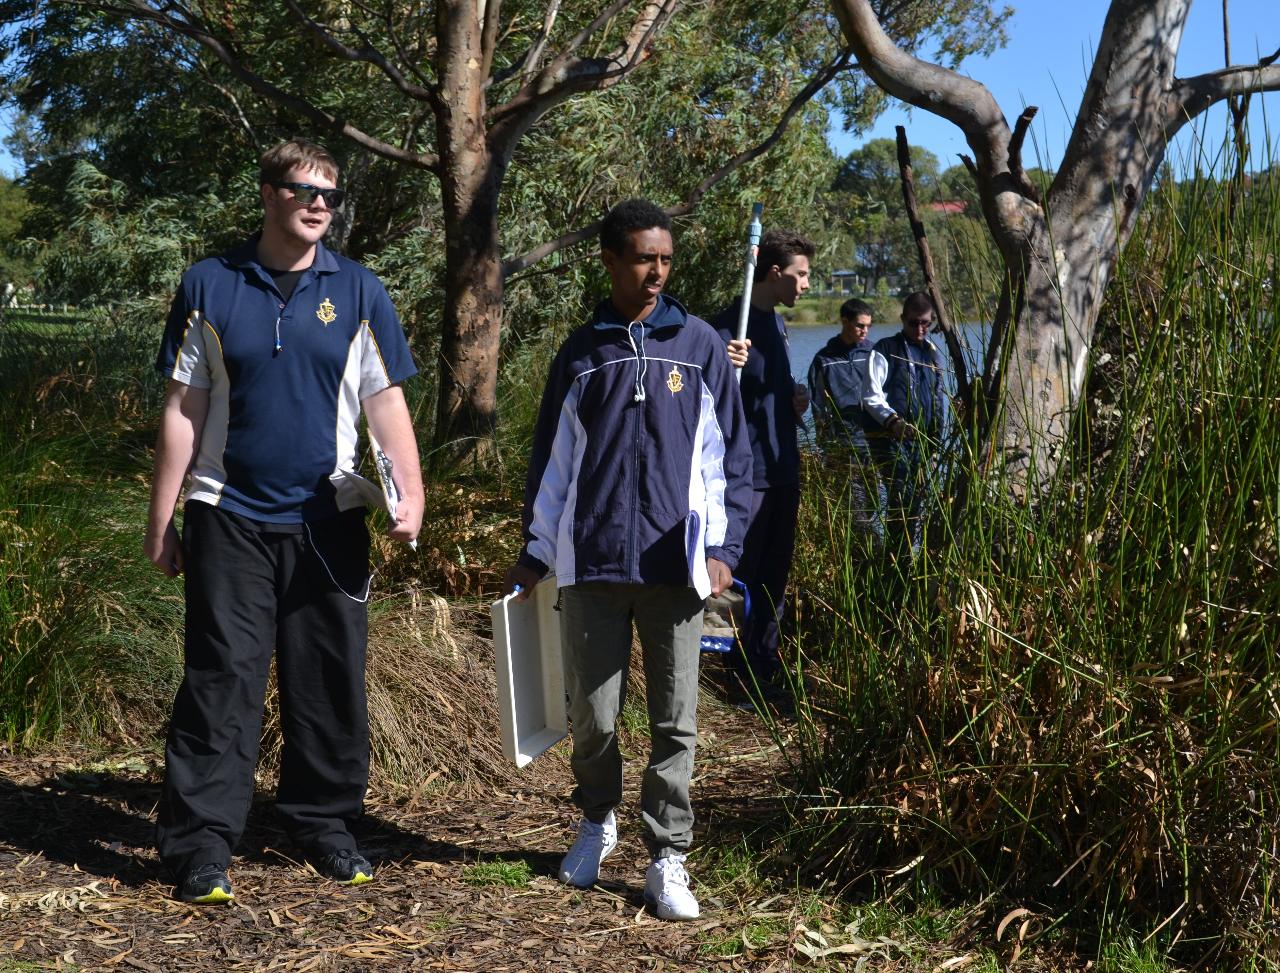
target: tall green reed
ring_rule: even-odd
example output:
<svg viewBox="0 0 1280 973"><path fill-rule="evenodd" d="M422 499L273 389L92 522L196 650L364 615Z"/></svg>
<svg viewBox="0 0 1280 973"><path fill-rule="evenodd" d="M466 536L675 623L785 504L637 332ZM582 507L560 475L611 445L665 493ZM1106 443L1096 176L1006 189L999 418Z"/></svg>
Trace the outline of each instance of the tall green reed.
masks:
<svg viewBox="0 0 1280 973"><path fill-rule="evenodd" d="M884 890L923 881L981 894L998 889L1044 917L1042 927L1062 920L1105 937L1119 924L1151 933L1153 942L1195 958L1224 948L1264 964L1277 950L1277 850L1280 846L1280 667L1274 659L1280 620L1280 350L1276 339L1275 256L1280 250L1280 180L1261 180L1228 217L1222 184L1201 178L1155 192L1108 291L1085 409L1060 474L1034 502L1019 504L1001 482L987 482L958 510L945 495L935 505L930 546L906 577L866 555L848 520L840 475L814 467L809 476L796 580L808 593L794 650L797 664L815 676L790 746L801 779L793 840L816 875Z"/></svg>
<svg viewBox="0 0 1280 973"><path fill-rule="evenodd" d="M85 738L103 734L126 740L149 738L177 678L179 609L175 590L158 585L139 549L145 514L143 418L154 411L161 384L150 375L151 334L121 318L96 315L79 323L9 320L0 338L0 520L0 739L30 743L73 733Z"/></svg>

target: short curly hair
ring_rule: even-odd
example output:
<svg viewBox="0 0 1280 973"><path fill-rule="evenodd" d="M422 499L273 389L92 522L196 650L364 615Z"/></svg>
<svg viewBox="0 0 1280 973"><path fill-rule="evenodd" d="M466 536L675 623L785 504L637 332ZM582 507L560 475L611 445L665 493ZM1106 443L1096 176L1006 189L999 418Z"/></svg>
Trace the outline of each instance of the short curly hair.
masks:
<svg viewBox="0 0 1280 973"><path fill-rule="evenodd" d="M671 232L672 220L660 207L646 199L634 198L619 203L611 209L601 224L599 236L601 247L618 254L625 250L627 236L633 232L657 228Z"/></svg>

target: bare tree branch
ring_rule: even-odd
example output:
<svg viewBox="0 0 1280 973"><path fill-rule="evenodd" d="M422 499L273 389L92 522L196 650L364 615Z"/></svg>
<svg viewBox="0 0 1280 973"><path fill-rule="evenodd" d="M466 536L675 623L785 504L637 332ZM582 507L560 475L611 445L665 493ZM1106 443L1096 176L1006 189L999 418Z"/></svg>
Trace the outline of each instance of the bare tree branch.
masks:
<svg viewBox="0 0 1280 973"><path fill-rule="evenodd" d="M952 325L934 263L930 246L917 202L909 145L904 126L896 126L897 153L905 208L929 295L934 307L936 323L944 338L957 379L958 396L966 409L972 404L972 392L967 363L958 338Z"/></svg>
<svg viewBox="0 0 1280 973"><path fill-rule="evenodd" d="M487 117L491 139L496 151L503 145L509 145L550 109L579 92L604 90L621 80L647 59L650 42L680 4L681 0L651 0L644 5L620 47L604 58L577 58L570 55L605 23L628 5L629 0L616 0L571 40L565 50L535 75L507 102L490 110Z"/></svg>
<svg viewBox="0 0 1280 973"><path fill-rule="evenodd" d="M377 14L364 4L356 3L356 8L362 10L373 19L379 19L384 23L386 34L393 46L402 64L406 65L409 71L425 89L438 96L438 86L418 68L417 64L420 60L429 63L434 54L434 38L430 38L422 57L418 58L411 56L404 46L392 17L394 8L392 4L388 4L381 14Z"/></svg>
<svg viewBox="0 0 1280 973"><path fill-rule="evenodd" d="M743 165L768 151L785 133L791 121L816 94L839 73L851 66L852 51L845 51L839 58L819 70L793 98L768 136L756 145L737 154L693 188L681 203L664 208L667 214L674 217L682 216L692 212L708 191ZM588 225L574 230L518 256L503 261L503 277L509 278L554 253L592 238L598 233L602 221L598 220Z"/></svg>
<svg viewBox="0 0 1280 973"><path fill-rule="evenodd" d="M408 152L371 135L302 98L285 91L248 68L223 41L214 35L200 18L178 3L165 3L166 10L156 9L142 0L128 0L122 5L76 1L76 5L114 14L130 19L154 23L198 43L220 60L235 77L259 95L310 120L315 124L353 142L382 157L424 170L438 172L438 158L433 155Z"/></svg>
<svg viewBox="0 0 1280 973"><path fill-rule="evenodd" d="M548 4L541 29L528 51L524 62L521 67L522 83L527 84L538 71L556 21L560 7L560 0L552 0Z"/></svg>
<svg viewBox="0 0 1280 973"><path fill-rule="evenodd" d="M1176 81L1171 94L1175 108L1169 128L1174 131L1216 103L1233 95L1244 95L1256 92L1280 90L1280 67L1274 63L1280 56L1280 49L1275 53L1253 65L1231 67Z"/></svg>
<svg viewBox="0 0 1280 973"><path fill-rule="evenodd" d="M433 94L432 90L408 81L400 71L392 64L362 34L357 34L365 45L362 49L355 49L340 41L331 30L320 24L305 13L294 0L284 0L285 6L301 23L335 55L345 60L368 63L379 69L399 91L416 101L429 101Z"/></svg>
<svg viewBox="0 0 1280 973"><path fill-rule="evenodd" d="M901 100L951 121L963 131L983 170L996 173L1005 167L1010 132L998 104L985 86L958 73L919 59L901 50L883 30L868 0L833 0L834 11L860 65L879 86Z"/></svg>
<svg viewBox="0 0 1280 973"><path fill-rule="evenodd" d="M586 258L587 254L572 254L562 263L552 266L536 269L505 279L504 286L509 289L519 283L536 277L563 274L569 271L574 264L580 262ZM576 242L581 242L599 231L600 222L598 221L590 227L583 229L588 231L587 236Z"/></svg>
<svg viewBox="0 0 1280 973"><path fill-rule="evenodd" d="M1042 202L1038 188L1034 186L1026 175L1022 160L1022 147L1031 122L1039 110L1036 106L1028 106L1017 119L1012 137L1009 142L1008 159L1009 171L1024 195L1038 203Z"/></svg>
<svg viewBox="0 0 1280 973"><path fill-rule="evenodd" d="M552 68L559 63L567 63L586 41L630 4L631 0L614 0L614 2L600 12L590 23L571 38L564 48L552 62Z"/></svg>
<svg viewBox="0 0 1280 973"><path fill-rule="evenodd" d="M491 76L493 62L499 36L501 0L485 0L482 27L480 76L485 79Z"/></svg>

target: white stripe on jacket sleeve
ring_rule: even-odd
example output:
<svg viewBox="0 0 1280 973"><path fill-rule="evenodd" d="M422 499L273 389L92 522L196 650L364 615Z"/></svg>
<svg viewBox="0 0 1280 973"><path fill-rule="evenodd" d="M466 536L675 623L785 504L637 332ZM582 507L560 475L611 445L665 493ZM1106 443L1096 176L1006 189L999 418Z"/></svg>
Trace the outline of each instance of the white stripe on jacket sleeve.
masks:
<svg viewBox="0 0 1280 973"><path fill-rule="evenodd" d="M528 553L556 573L563 583L570 583L576 569L571 530L576 500L576 481L585 448L585 435L577 414L581 382L575 381L563 401L549 455L532 507L529 529Z"/></svg>
<svg viewBox="0 0 1280 973"><path fill-rule="evenodd" d="M863 407L876 420L883 425L896 413L889 407L884 389L884 383L888 376L888 361L882 353L873 350L869 355L867 372L869 381L869 388L863 398Z"/></svg>
<svg viewBox="0 0 1280 973"><path fill-rule="evenodd" d="M692 545L691 581L699 596L705 599L711 595L711 583L706 564L706 548L723 546L727 535L728 519L725 503L726 479L724 468L725 442L716 411L716 401L705 381L701 385L701 406L693 453L693 466L690 479L690 512L698 515L699 544Z"/></svg>

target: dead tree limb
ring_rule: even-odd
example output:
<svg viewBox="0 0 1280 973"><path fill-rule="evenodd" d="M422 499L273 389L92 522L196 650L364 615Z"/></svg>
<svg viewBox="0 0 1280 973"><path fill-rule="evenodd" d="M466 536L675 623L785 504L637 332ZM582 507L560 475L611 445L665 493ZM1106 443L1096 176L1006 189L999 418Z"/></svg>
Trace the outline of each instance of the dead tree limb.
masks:
<svg viewBox="0 0 1280 973"><path fill-rule="evenodd" d="M958 397L967 412L972 404L972 392L967 363L957 335L949 320L926 233L917 204L909 147L904 126L896 126L897 156L900 169L904 202L921 264L927 289L934 306L937 325L943 336L956 374Z"/></svg>

